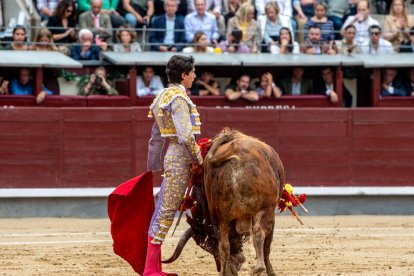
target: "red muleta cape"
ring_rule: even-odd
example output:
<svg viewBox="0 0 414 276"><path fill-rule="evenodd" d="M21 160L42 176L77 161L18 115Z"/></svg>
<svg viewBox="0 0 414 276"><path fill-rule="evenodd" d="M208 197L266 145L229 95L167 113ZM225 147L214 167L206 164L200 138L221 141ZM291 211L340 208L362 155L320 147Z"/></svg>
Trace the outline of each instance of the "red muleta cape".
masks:
<svg viewBox="0 0 414 276"><path fill-rule="evenodd" d="M113 241L113 249L115 253L127 261L140 276L144 271L147 247L147 234L150 223L155 207L153 195L153 176L152 172L147 172L138 176L119 185L108 197L108 213L111 223L111 233Z"/></svg>

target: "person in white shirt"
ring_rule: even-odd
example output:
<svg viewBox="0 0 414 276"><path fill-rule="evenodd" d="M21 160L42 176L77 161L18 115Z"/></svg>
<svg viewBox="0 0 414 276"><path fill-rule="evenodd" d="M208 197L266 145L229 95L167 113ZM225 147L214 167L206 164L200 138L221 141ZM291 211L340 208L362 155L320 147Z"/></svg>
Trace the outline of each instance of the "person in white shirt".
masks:
<svg viewBox="0 0 414 276"><path fill-rule="evenodd" d="M357 7L357 14L354 16L349 16L343 25L341 30L341 34L344 35L346 27L351 24L355 26L356 30L356 35L354 40L354 44L361 45L369 40L368 33L369 28L374 25L379 25L378 21L372 18L369 14L369 10L370 6L369 1L365 0L359 0Z"/></svg>
<svg viewBox="0 0 414 276"><path fill-rule="evenodd" d="M137 79L137 96L141 97L142 96L154 96L158 94L163 88L164 90L164 86L161 80L160 76L156 75L153 68L149 66L148 66L144 68L142 72L142 76L138 76Z"/></svg>
<svg viewBox="0 0 414 276"><path fill-rule="evenodd" d="M374 25L370 27L369 31L370 39L369 41L364 43L361 47L361 53L366 54L390 54L394 53L394 50L392 44L388 41L382 38L381 37L381 29L378 25Z"/></svg>
<svg viewBox="0 0 414 276"><path fill-rule="evenodd" d="M316 86L316 90L318 94L326 95L330 100L333 104L338 102L338 96L335 90L335 82L334 73L331 68L327 67L328 68L324 68L321 70L323 82Z"/></svg>

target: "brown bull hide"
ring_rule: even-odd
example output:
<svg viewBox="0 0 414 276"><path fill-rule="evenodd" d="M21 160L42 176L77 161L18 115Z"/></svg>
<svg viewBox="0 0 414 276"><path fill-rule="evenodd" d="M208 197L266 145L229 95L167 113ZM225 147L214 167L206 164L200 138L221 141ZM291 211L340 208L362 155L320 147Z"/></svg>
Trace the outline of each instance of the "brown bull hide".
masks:
<svg viewBox="0 0 414 276"><path fill-rule="evenodd" d="M247 236L253 235L253 242L256 252L256 265L252 275L275 275L269 260L270 248L272 240L276 207L284 184L284 169L278 155L273 148L259 140L236 131L225 128L214 140L210 150L204 161L204 179L203 184L193 186L192 198L198 201L198 207L191 210L192 216L186 218L192 229L192 237L198 245L214 256L218 270L221 275L237 275L245 259L242 252L242 245ZM174 254L167 262L172 262L178 257L188 238L183 237Z"/></svg>
<svg viewBox="0 0 414 276"><path fill-rule="evenodd" d="M231 265L232 257L240 256L241 249L235 254L231 254L229 235L232 229L232 223L234 223L237 234L242 235L252 234L257 260L253 275L274 275L269 259L270 249L273 233L275 210L284 182L284 169L278 155L272 147L257 139L233 130L224 129L215 140L204 161L204 188L212 224L218 229L218 246L221 265L221 275L237 275L237 270Z"/></svg>

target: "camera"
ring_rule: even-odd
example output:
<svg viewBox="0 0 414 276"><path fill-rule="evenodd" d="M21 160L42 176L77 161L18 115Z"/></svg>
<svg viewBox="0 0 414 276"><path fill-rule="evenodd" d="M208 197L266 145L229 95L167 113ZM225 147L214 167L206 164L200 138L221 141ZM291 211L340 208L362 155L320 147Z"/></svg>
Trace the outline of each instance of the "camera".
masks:
<svg viewBox="0 0 414 276"><path fill-rule="evenodd" d="M100 76L96 76L95 83L97 85L101 85L103 81L102 77Z"/></svg>

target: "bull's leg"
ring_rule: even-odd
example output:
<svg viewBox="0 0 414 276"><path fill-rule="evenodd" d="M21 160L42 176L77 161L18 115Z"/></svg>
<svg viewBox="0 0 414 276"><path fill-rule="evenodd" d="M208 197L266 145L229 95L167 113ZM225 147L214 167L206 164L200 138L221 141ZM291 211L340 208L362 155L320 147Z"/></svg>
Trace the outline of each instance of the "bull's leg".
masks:
<svg viewBox="0 0 414 276"><path fill-rule="evenodd" d="M266 270L266 268L264 260L264 248L265 232L261 225L262 221L263 211L259 211L253 218L253 243L256 253L256 265L253 270L253 275L256 276L265 276L267 275Z"/></svg>
<svg viewBox="0 0 414 276"><path fill-rule="evenodd" d="M220 223L219 226L219 246L218 244L221 263L220 275L223 276L228 276L237 275L237 270L235 274L234 275L234 270L232 270L230 265L229 264L230 256L230 252L229 231L229 226L225 223Z"/></svg>
<svg viewBox="0 0 414 276"><path fill-rule="evenodd" d="M264 259L268 276L274 276L276 275L274 271L271 263L269 258L270 254L271 245L273 237L274 227L274 223L271 230L269 233L267 233L264 243Z"/></svg>

